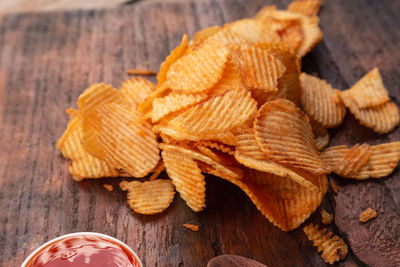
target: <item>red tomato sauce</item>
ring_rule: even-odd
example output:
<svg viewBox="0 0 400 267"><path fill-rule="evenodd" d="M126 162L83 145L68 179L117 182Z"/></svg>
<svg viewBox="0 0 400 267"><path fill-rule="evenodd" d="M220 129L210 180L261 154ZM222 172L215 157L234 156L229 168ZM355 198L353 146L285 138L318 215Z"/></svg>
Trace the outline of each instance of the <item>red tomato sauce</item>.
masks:
<svg viewBox="0 0 400 267"><path fill-rule="evenodd" d="M27 267L71 267L69 266L80 267L108 266L111 267L140 267L139 263L135 256L125 248L119 244L110 240L96 236L83 236L72 236L53 242L41 250L28 262Z"/></svg>

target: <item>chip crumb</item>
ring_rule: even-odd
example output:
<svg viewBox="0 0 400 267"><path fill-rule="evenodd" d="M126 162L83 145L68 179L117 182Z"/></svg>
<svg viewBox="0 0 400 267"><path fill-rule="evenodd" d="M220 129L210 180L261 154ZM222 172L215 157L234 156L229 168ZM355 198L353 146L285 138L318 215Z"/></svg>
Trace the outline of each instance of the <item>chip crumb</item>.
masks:
<svg viewBox="0 0 400 267"><path fill-rule="evenodd" d="M327 212L326 210L322 209L321 208L320 212L322 220L322 223L326 225L332 224L331 223L333 219L333 215Z"/></svg>
<svg viewBox="0 0 400 267"><path fill-rule="evenodd" d="M191 230L196 232L199 231L199 227L198 225L190 224L183 224L183 228L184 227Z"/></svg>
<svg viewBox="0 0 400 267"><path fill-rule="evenodd" d="M365 209L365 210L361 212L360 217L361 218L359 218L361 222L366 222L376 217L377 215L377 211L373 209L369 208Z"/></svg>
<svg viewBox="0 0 400 267"><path fill-rule="evenodd" d="M340 188L333 180L330 180L331 187L335 194L337 194L339 192Z"/></svg>
<svg viewBox="0 0 400 267"><path fill-rule="evenodd" d="M156 71L155 70L143 69L130 69L126 70L126 72L128 75L155 75L156 73Z"/></svg>
<svg viewBox="0 0 400 267"><path fill-rule="evenodd" d="M113 189L114 189L112 185L108 184L103 184L103 187L109 191L113 191Z"/></svg>

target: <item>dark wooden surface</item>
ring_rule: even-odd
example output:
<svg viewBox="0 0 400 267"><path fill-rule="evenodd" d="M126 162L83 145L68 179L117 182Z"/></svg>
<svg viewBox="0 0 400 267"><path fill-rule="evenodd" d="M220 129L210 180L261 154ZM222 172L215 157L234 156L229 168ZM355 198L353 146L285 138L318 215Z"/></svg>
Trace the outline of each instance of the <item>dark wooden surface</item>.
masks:
<svg viewBox="0 0 400 267"><path fill-rule="evenodd" d="M91 83L103 81L117 85L126 77L124 71L129 68L143 67L156 69L170 50L178 44L183 33L193 36L194 32L205 27L253 15L264 5L275 3L271 1L215 1L207 0L180 3L142 2L109 10L61 12L54 13L9 15L2 17L0 30L0 266L19 266L25 257L43 242L60 235L78 231L93 231L108 234L124 241L136 251L146 266L205 266L212 257L223 254L236 254L251 258L270 266L326 266L300 229L286 234L270 224L257 210L242 191L227 182L213 177L207 177L207 210L194 214L177 195L172 206L164 214L148 217L132 213L126 203L125 194L118 189L108 193L101 185L108 183L116 186L120 179L101 179L78 183L73 181L67 171L68 162L55 149L55 143L66 127L67 119L63 109L74 105L79 94ZM339 89L347 88L374 66L378 66L393 100L400 106L400 60L399 1L361 1L331 0L325 2L320 14L324 39L311 54L303 60L303 70L315 72ZM400 236L400 174L397 168L392 176L378 181L349 182L332 176L342 188L337 196L329 192L323 203L323 208L335 213L335 224L330 229L343 236L353 249L341 266L354 266L366 264L374 266L399 266ZM352 116L347 115L344 125L331 132L332 144L353 144L364 140L372 144L392 140L400 140L400 129L382 137L359 125ZM379 217L365 224L358 223L358 214L366 207L377 208ZM182 223L198 223L201 231L195 233L182 227ZM309 221L319 222L320 218L317 212ZM276 3L282 9L288 1Z"/></svg>

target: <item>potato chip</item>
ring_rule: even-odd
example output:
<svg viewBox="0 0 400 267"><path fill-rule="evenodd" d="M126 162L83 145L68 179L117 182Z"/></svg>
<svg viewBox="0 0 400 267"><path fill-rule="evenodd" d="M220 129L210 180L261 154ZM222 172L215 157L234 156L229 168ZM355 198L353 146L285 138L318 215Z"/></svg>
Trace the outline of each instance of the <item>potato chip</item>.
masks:
<svg viewBox="0 0 400 267"><path fill-rule="evenodd" d="M293 51L297 51L302 43L304 36L302 25L300 21L296 20L286 24L288 26L284 29L278 32L279 35L282 43L284 44Z"/></svg>
<svg viewBox="0 0 400 267"><path fill-rule="evenodd" d="M186 93L193 93L202 92L212 87L221 79L223 71L229 55L229 49L217 44L209 44L180 58L172 64L167 74L167 79L172 90L174 91Z"/></svg>
<svg viewBox="0 0 400 267"><path fill-rule="evenodd" d="M135 105L138 105L142 103L148 96L151 93L155 90L156 86L151 82L146 79L139 77L134 77L124 81L119 89L120 94L124 100Z"/></svg>
<svg viewBox="0 0 400 267"><path fill-rule="evenodd" d="M332 236L332 232L327 232L326 228L319 230L318 225L310 224L302 228L304 232L307 236L308 240L312 241L314 246L316 246L319 252L323 251L321 256L324 261L328 263L332 264L337 261L342 260L347 256L348 251L348 247L344 240L336 235Z"/></svg>
<svg viewBox="0 0 400 267"><path fill-rule="evenodd" d="M355 174L359 171L362 166L366 164L371 156L370 146L366 144L361 145L357 144L350 149L349 149L342 159L342 160L337 163L334 168L334 172L343 177L345 177L351 174Z"/></svg>
<svg viewBox="0 0 400 267"><path fill-rule="evenodd" d="M255 101L251 97L251 93L247 91L228 91L225 95L213 97L207 101L192 107L179 114L168 122L168 125L174 128L187 133L204 137L201 139L209 139L208 136L219 133L230 131L250 118L256 113L257 105Z"/></svg>
<svg viewBox="0 0 400 267"><path fill-rule="evenodd" d="M300 75L301 93L301 100L303 108L306 114L311 118L319 123L323 126L327 128L335 127L341 124L344 118L346 111L344 104L341 102L338 103L334 101L336 94L337 90L332 88L330 84L325 81L311 75L303 73Z"/></svg>
<svg viewBox="0 0 400 267"><path fill-rule="evenodd" d="M184 227L193 231L197 232L199 231L199 227L198 225L190 224L183 224L183 228Z"/></svg>
<svg viewBox="0 0 400 267"><path fill-rule="evenodd" d="M388 93L384 85L378 68L375 68L365 75L356 83L348 90L346 90L346 95L352 99L356 106L360 109L376 106L386 103L390 100Z"/></svg>
<svg viewBox="0 0 400 267"><path fill-rule="evenodd" d="M317 147L319 151L323 150L328 144L330 139L328 131L322 125L317 122L313 120L310 120L310 123Z"/></svg>
<svg viewBox="0 0 400 267"><path fill-rule="evenodd" d="M266 19L270 18L270 14L278 9L276 7L275 5L266 5L268 6L264 6L254 17L255 19L260 21L262 22Z"/></svg>
<svg viewBox="0 0 400 267"><path fill-rule="evenodd" d="M262 151L272 160L282 164L295 168L299 168L314 174L325 174L330 172L330 167L321 160L317 148L307 116L291 102L287 100L275 100L265 104L258 110L254 124L255 135L257 143ZM287 123L282 123L284 121Z"/></svg>
<svg viewBox="0 0 400 267"><path fill-rule="evenodd" d="M141 214L150 215L160 213L167 209L172 202L175 194L174 188L170 180L157 179L159 180L141 182L135 181L131 182L123 181L119 184L122 191L128 191L127 197L129 206L136 212Z"/></svg>
<svg viewBox="0 0 400 267"><path fill-rule="evenodd" d="M194 145L195 147L200 146L212 148L222 152L233 156L235 153L235 148L231 146L225 144L210 140L202 140L200 141L195 143Z"/></svg>
<svg viewBox="0 0 400 267"><path fill-rule="evenodd" d="M143 121L140 113L135 110L135 108L113 103L99 106L93 111L88 116L84 117L82 129L83 134L82 139L82 144L86 151L99 158L104 160L115 168L123 169L131 175L135 177L144 177L154 168L160 159L157 139L155 134L151 130L151 125Z"/></svg>
<svg viewBox="0 0 400 267"><path fill-rule="evenodd" d="M210 26L212 27L205 28L199 31L197 31L190 42L190 46L193 47L198 47L206 40L211 36L222 30L222 27L220 26Z"/></svg>
<svg viewBox="0 0 400 267"><path fill-rule="evenodd" d="M332 189L335 194L339 194L338 193L340 189L340 187L332 180L330 180L330 184Z"/></svg>
<svg viewBox="0 0 400 267"><path fill-rule="evenodd" d="M289 179L254 170L247 170L244 176L241 180L233 179L226 179L239 187L245 192L260 211L276 226L285 231L289 231L296 228L314 212L321 202L326 192L328 185L327 180L325 175L318 176L318 192L314 192ZM255 183L261 181L261 184Z"/></svg>
<svg viewBox="0 0 400 267"><path fill-rule="evenodd" d="M288 11L301 14L308 16L317 16L318 13L321 5L321 0L298 0L290 3L287 8Z"/></svg>
<svg viewBox="0 0 400 267"><path fill-rule="evenodd" d="M347 91L345 91L340 94L341 98L346 107L348 107L350 111L361 124L371 129L377 133L381 134L390 132L399 124L400 118L399 114L399 110L397 106L394 102L390 101L380 105L361 109L359 109L352 98L348 96Z"/></svg>
<svg viewBox="0 0 400 267"><path fill-rule="evenodd" d="M230 60L228 60L224 69L222 77L214 86L214 87L209 90L208 93L209 96L219 96L223 95L229 91L234 90L244 90L245 88L244 84L241 77L241 74L235 63Z"/></svg>
<svg viewBox="0 0 400 267"><path fill-rule="evenodd" d="M150 181L153 180L154 180L166 169L164 164L163 161L159 161L159 162L154 169L153 173L149 179Z"/></svg>
<svg viewBox="0 0 400 267"><path fill-rule="evenodd" d="M126 72L128 75L152 75L156 74L156 71L148 69L130 69L126 70Z"/></svg>
<svg viewBox="0 0 400 267"><path fill-rule="evenodd" d="M327 225L331 224L333 219L333 215L327 212L326 210L322 209L320 211L322 222L323 224Z"/></svg>
<svg viewBox="0 0 400 267"><path fill-rule="evenodd" d="M109 165L107 162L98 159L92 156L85 151L81 159L74 159L68 169L70 173L76 181L81 181L84 179L98 178L107 177L120 177L119 171Z"/></svg>
<svg viewBox="0 0 400 267"><path fill-rule="evenodd" d="M112 185L108 184L103 184L103 186L106 190L110 191L110 192L114 190L114 187Z"/></svg>
<svg viewBox="0 0 400 267"><path fill-rule="evenodd" d="M241 19L243 20L238 20L225 25L225 27L229 29L243 38L249 43L253 43L253 44L261 42L274 43L279 43L280 39L279 35L267 25L263 25L260 21L253 19Z"/></svg>
<svg viewBox="0 0 400 267"><path fill-rule="evenodd" d="M312 17L302 16L301 19L301 24L304 37L300 46L297 50L297 54L300 58L304 56L309 52L322 40L323 36L323 34L318 25L319 23L319 18L317 17Z"/></svg>
<svg viewBox="0 0 400 267"><path fill-rule="evenodd" d="M201 46L202 47L206 45L213 44L225 45L238 44L246 44L248 43L245 38L234 32L230 29L226 28L221 29L223 30L218 31L214 34L212 35L203 42Z"/></svg>
<svg viewBox="0 0 400 267"><path fill-rule="evenodd" d="M159 86L165 82L167 78L167 74L172 64L175 62L184 55L188 45L188 35L184 34L181 41L180 45L173 50L171 52L161 64L159 73L157 75L157 85Z"/></svg>
<svg viewBox="0 0 400 267"><path fill-rule="evenodd" d="M327 164L333 168L342 160L348 151L350 149L345 145L338 145L340 146L335 146L329 147L322 151L320 155L321 159Z"/></svg>
<svg viewBox="0 0 400 267"><path fill-rule="evenodd" d="M151 111L153 101L157 98L161 98L167 96L170 91L169 85L167 81L166 81L155 89L154 91L149 94L143 102L139 104L138 109L139 111L143 113L147 113Z"/></svg>
<svg viewBox="0 0 400 267"><path fill-rule="evenodd" d="M284 65L277 59L266 51L260 49L255 47L249 46L241 46L236 52L232 54L233 61L234 60L240 68L242 74L242 78L246 86L251 89L259 89L264 90L267 92L273 92L277 91L278 79L282 76L286 69Z"/></svg>
<svg viewBox="0 0 400 267"><path fill-rule="evenodd" d="M365 223L366 222L376 217L377 217L377 213L376 210L369 208L365 209L365 210L361 212L359 219L360 221Z"/></svg>

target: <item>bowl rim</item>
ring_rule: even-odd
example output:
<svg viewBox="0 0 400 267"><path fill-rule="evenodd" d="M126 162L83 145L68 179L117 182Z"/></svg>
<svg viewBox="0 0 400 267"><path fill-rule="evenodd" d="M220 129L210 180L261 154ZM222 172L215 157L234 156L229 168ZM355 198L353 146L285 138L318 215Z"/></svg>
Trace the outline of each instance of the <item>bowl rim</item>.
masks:
<svg viewBox="0 0 400 267"><path fill-rule="evenodd" d="M70 233L63 235L57 237L48 241L40 246L31 253L29 255L24 261L21 265L21 267L26 267L30 260L41 250L55 242L68 237L77 236L95 236L104 238L114 242L120 245L129 251L135 257L139 264L139 267L143 267L143 265L140 259L137 254L133 251L133 249L123 242L111 236L105 234L94 232L73 232L75 233Z"/></svg>

